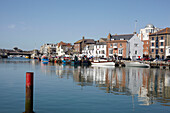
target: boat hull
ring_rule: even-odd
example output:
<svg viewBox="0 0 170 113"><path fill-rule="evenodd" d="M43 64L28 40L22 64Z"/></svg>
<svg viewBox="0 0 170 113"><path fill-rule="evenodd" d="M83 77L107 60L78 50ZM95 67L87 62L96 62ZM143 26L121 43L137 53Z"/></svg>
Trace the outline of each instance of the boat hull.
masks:
<svg viewBox="0 0 170 113"><path fill-rule="evenodd" d="M91 62L92 65L96 65L109 66L115 66L115 63L113 62Z"/></svg>
<svg viewBox="0 0 170 113"><path fill-rule="evenodd" d="M150 67L150 65L148 64L146 64L138 62L125 62L125 66L128 67Z"/></svg>

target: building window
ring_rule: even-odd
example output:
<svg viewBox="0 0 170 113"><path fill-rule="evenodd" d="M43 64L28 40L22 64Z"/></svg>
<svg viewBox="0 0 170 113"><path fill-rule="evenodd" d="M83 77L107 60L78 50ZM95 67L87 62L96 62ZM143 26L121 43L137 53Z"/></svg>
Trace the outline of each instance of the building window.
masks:
<svg viewBox="0 0 170 113"><path fill-rule="evenodd" d="M161 37L161 40L163 40L163 37Z"/></svg>
<svg viewBox="0 0 170 113"><path fill-rule="evenodd" d="M120 47L122 47L122 44L120 42Z"/></svg>
<svg viewBox="0 0 170 113"><path fill-rule="evenodd" d="M161 42L161 46L163 46L163 42Z"/></svg>
<svg viewBox="0 0 170 113"><path fill-rule="evenodd" d="M112 44L110 44L110 47L112 47Z"/></svg>
<svg viewBox="0 0 170 113"><path fill-rule="evenodd" d="M113 54L113 50L109 50L109 54Z"/></svg>
<svg viewBox="0 0 170 113"><path fill-rule="evenodd" d="M154 46L154 43L152 43L152 46Z"/></svg>
<svg viewBox="0 0 170 113"><path fill-rule="evenodd" d="M156 49L156 54L158 54L158 49Z"/></svg>
<svg viewBox="0 0 170 113"><path fill-rule="evenodd" d="M105 54L105 51L103 50L102 49L101 54Z"/></svg>
<svg viewBox="0 0 170 113"><path fill-rule="evenodd" d="M158 37L156 37L156 41L158 41Z"/></svg>
<svg viewBox="0 0 170 113"><path fill-rule="evenodd" d="M154 37L152 37L152 40L154 40Z"/></svg>
<svg viewBox="0 0 170 113"><path fill-rule="evenodd" d="M158 48L158 40L156 43L156 47Z"/></svg>
<svg viewBox="0 0 170 113"><path fill-rule="evenodd" d="M139 46L137 45L139 44L134 44L135 47Z"/></svg>
<svg viewBox="0 0 170 113"><path fill-rule="evenodd" d="M154 49L152 49L152 54L154 51Z"/></svg>
<svg viewBox="0 0 170 113"><path fill-rule="evenodd" d="M163 52L163 49L161 49L161 52Z"/></svg>
<svg viewBox="0 0 170 113"><path fill-rule="evenodd" d="M123 52L122 48L120 51L119 49L119 54L122 54L122 50Z"/></svg>
<svg viewBox="0 0 170 113"><path fill-rule="evenodd" d="M164 55L162 55L162 59L164 59Z"/></svg>
<svg viewBox="0 0 170 113"><path fill-rule="evenodd" d="M137 54L137 50L136 49L135 54Z"/></svg>

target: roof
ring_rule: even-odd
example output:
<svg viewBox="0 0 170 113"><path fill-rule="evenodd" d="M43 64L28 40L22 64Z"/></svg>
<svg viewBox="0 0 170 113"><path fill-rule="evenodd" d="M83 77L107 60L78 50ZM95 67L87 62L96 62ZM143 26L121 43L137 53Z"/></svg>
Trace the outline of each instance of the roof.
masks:
<svg viewBox="0 0 170 113"><path fill-rule="evenodd" d="M121 35L111 35L111 40L123 40L121 39L125 40L129 40L135 35L133 34L123 34Z"/></svg>
<svg viewBox="0 0 170 113"><path fill-rule="evenodd" d="M69 43L65 43L61 41L61 42L57 44L58 46L58 47L62 45L63 46L71 47L72 45Z"/></svg>
<svg viewBox="0 0 170 113"><path fill-rule="evenodd" d="M170 34L170 28L166 27L168 28L163 29L149 35L155 35L166 34Z"/></svg>
<svg viewBox="0 0 170 113"><path fill-rule="evenodd" d="M153 24L148 24L144 27L147 28L155 28Z"/></svg>
<svg viewBox="0 0 170 113"><path fill-rule="evenodd" d="M96 45L106 45L106 42L96 42Z"/></svg>
<svg viewBox="0 0 170 113"><path fill-rule="evenodd" d="M100 40L107 41L107 38L100 38Z"/></svg>
<svg viewBox="0 0 170 113"><path fill-rule="evenodd" d="M84 43L87 44L95 44L95 43L94 39L84 39ZM80 40L74 43L75 44L82 43L83 41L83 39Z"/></svg>

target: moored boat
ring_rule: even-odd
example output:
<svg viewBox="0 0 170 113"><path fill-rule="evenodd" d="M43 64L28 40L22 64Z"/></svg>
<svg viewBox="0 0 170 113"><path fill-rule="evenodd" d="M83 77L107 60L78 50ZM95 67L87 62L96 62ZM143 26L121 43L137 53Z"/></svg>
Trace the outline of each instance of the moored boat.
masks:
<svg viewBox="0 0 170 113"><path fill-rule="evenodd" d="M151 66L148 64L146 64L142 62L124 62L126 67L146 67L147 68Z"/></svg>
<svg viewBox="0 0 170 113"><path fill-rule="evenodd" d="M109 61L105 62L91 62L92 65L98 65L111 66L115 66L115 63L112 61Z"/></svg>
<svg viewBox="0 0 170 113"><path fill-rule="evenodd" d="M24 57L28 59L29 59L29 56Z"/></svg>
<svg viewBox="0 0 170 113"><path fill-rule="evenodd" d="M47 64L49 61L48 57L44 56L43 55L41 59L42 63Z"/></svg>
<svg viewBox="0 0 170 113"><path fill-rule="evenodd" d="M110 66L115 66L115 62L111 61L104 60L102 59L98 59L100 60L95 60L92 62L90 63L93 65L97 65Z"/></svg>

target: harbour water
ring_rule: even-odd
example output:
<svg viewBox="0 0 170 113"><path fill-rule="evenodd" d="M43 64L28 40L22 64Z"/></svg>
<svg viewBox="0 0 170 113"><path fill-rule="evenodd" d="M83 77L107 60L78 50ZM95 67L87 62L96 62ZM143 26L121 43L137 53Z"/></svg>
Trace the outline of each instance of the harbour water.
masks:
<svg viewBox="0 0 170 113"><path fill-rule="evenodd" d="M39 113L104 113L152 113L150 112L159 113L170 113L170 71L166 70L143 68L131 68L123 67L125 68L111 67L78 67L66 65L66 66L53 63L43 64L37 60L32 60L21 58L12 58L10 59L0 59L0 113L21 113L25 111L25 76L26 72L34 72L34 112Z"/></svg>

